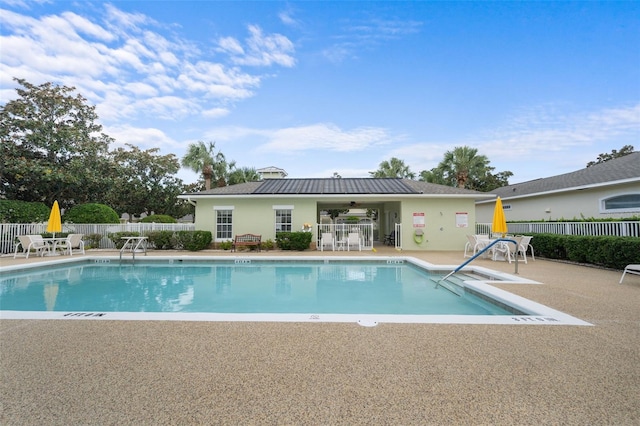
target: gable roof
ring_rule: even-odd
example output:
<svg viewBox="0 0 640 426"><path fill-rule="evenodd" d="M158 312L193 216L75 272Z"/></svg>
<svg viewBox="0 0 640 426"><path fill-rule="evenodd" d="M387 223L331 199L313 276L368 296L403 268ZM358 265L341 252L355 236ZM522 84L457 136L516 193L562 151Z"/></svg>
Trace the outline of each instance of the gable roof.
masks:
<svg viewBox="0 0 640 426"><path fill-rule="evenodd" d="M262 181L244 183L216 188L191 194L182 194L193 196L253 195L359 195L407 195L416 194L450 195L489 196L494 199L494 195L470 190L418 181L396 178L318 178L300 179L286 178L284 179L266 179Z"/></svg>
<svg viewBox="0 0 640 426"><path fill-rule="evenodd" d="M505 199L548 193L565 191L588 187L601 186L615 183L640 181L640 152L635 152L630 154L569 173L506 186L490 192Z"/></svg>

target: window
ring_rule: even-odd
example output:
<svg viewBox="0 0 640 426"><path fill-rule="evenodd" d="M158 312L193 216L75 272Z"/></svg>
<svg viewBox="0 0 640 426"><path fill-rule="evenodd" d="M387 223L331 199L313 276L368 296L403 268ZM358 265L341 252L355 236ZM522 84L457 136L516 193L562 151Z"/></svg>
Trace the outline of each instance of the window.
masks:
<svg viewBox="0 0 640 426"><path fill-rule="evenodd" d="M215 241L232 239L233 237L232 229L233 217L233 209L216 209L216 222Z"/></svg>
<svg viewBox="0 0 640 426"><path fill-rule="evenodd" d="M601 199L601 210L604 212L617 212L615 211L633 212L640 211L640 193L633 194L626 194L613 196L605 199Z"/></svg>
<svg viewBox="0 0 640 426"><path fill-rule="evenodd" d="M292 210L288 209L275 209L275 228L276 232L290 232L292 229Z"/></svg>

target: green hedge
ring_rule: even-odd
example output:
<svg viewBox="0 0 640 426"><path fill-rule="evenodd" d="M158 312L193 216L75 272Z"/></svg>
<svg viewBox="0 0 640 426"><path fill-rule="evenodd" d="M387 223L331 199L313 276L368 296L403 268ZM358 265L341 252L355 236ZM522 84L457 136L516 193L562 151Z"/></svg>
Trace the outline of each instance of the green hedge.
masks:
<svg viewBox="0 0 640 426"><path fill-rule="evenodd" d="M209 231L153 231L145 234L148 238L148 247L160 250L182 250L197 251L207 249L212 241L212 233ZM134 236L140 236L139 232L118 232L107 235L114 243L118 249L122 249L124 242L121 237Z"/></svg>
<svg viewBox="0 0 640 426"><path fill-rule="evenodd" d="M212 233L209 231L178 231L174 233L173 239L174 249L183 249L191 251L199 251L208 248L212 241Z"/></svg>
<svg viewBox="0 0 640 426"><path fill-rule="evenodd" d="M293 250L302 251L309 248L313 235L311 232L277 232L276 235L276 243L279 248L283 250Z"/></svg>
<svg viewBox="0 0 640 426"><path fill-rule="evenodd" d="M156 214L147 216L140 220L141 223L177 223L177 220L171 216L167 215Z"/></svg>
<svg viewBox="0 0 640 426"><path fill-rule="evenodd" d="M573 262L591 264L609 268L622 270L627 264L640 263L640 238L634 237L600 236L581 236L550 234L533 234L531 244L535 251L535 255L551 259L567 260Z"/></svg>

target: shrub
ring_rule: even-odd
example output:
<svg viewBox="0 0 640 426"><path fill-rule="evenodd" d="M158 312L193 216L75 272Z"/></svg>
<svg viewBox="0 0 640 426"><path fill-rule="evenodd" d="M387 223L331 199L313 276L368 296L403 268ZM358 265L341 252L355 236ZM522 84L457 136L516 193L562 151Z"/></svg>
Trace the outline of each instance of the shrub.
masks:
<svg viewBox="0 0 640 426"><path fill-rule="evenodd" d="M171 216L167 215L155 214L154 215L150 215L145 217L138 222L145 223L177 223L177 220Z"/></svg>
<svg viewBox="0 0 640 426"><path fill-rule="evenodd" d="M174 233L173 240L173 246L177 249L185 249L191 251L196 251L208 248L212 240L212 233L209 231L179 231Z"/></svg>
<svg viewBox="0 0 640 426"><path fill-rule="evenodd" d="M151 231L146 234L150 246L156 249L163 250L170 250L174 248L173 244L174 240L173 238L174 232L172 231Z"/></svg>
<svg viewBox="0 0 640 426"><path fill-rule="evenodd" d="M273 241L274 240L268 239L267 240L262 242L261 245L261 249L266 251L274 249L275 245Z"/></svg>
<svg viewBox="0 0 640 426"><path fill-rule="evenodd" d="M0 200L0 222L9 223L37 223L47 221L50 213L50 207L40 202L29 202L13 200Z"/></svg>
<svg viewBox="0 0 640 426"><path fill-rule="evenodd" d="M220 249L225 250L230 250L233 244L231 240L227 240L225 241L221 241L218 245Z"/></svg>
<svg viewBox="0 0 640 426"><path fill-rule="evenodd" d="M97 233L85 235L82 240L85 242L85 248L89 249L90 248L99 248L100 242L103 238L102 234Z"/></svg>
<svg viewBox="0 0 640 426"><path fill-rule="evenodd" d="M84 224L111 223L119 223L120 219L117 213L110 207L104 204L90 203L75 206L68 210L62 217L63 222L70 223Z"/></svg>
<svg viewBox="0 0 640 426"><path fill-rule="evenodd" d="M308 248L312 240L313 234L309 232L277 232L276 235L276 242L279 248L283 250L293 250L302 251Z"/></svg>
<svg viewBox="0 0 640 426"><path fill-rule="evenodd" d="M589 264L616 269L623 269L628 264L637 263L637 253L640 253L640 238L634 237L600 236L580 236L549 234L534 234L531 243L536 255L552 259L565 260L573 262Z"/></svg>

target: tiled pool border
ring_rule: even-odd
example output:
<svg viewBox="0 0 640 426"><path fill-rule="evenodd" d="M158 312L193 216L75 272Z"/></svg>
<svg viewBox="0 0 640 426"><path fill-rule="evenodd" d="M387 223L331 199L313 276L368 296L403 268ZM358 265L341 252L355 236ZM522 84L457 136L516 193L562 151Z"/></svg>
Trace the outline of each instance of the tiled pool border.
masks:
<svg viewBox="0 0 640 426"><path fill-rule="evenodd" d="M384 323L427 324L564 325L590 326L591 324L564 313L492 286L491 283L527 284L542 284L535 281L477 266L466 266L461 272L473 274L487 279L464 281L465 290L479 297L487 299L526 315L499 315L495 316L473 315L393 315L371 314L364 315L344 314L244 314L210 313L92 312L71 312L57 311L51 312L29 311L0 311L0 319L83 320L191 321L236 322L281 322L356 323L366 327ZM202 257L178 256L160 256L146 257L140 256L135 262L177 262L188 261L193 263L214 261L222 263L233 263L290 261L301 262L336 263L356 261L367 263L397 263L406 262L433 271L441 271L445 274L455 269L458 265L437 265L408 256L379 256L375 260L370 257L323 257L319 256L301 257L267 256L258 258L245 256L206 256ZM120 262L119 256L84 256L80 258L66 258L25 265L13 265L0 268L0 273L43 268L64 264L110 262ZM131 259L123 259L122 263L131 263Z"/></svg>

